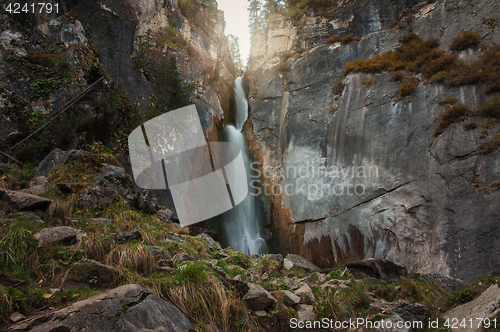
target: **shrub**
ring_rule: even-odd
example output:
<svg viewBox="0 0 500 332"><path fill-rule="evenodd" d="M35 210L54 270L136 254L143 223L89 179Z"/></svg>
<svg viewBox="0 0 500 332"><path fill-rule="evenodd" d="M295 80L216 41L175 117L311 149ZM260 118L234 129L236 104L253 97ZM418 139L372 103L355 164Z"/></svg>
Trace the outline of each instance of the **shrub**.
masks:
<svg viewBox="0 0 500 332"><path fill-rule="evenodd" d="M417 77L407 77L409 78L404 78L398 90L400 93L400 97L405 97L410 95L416 90L418 86L420 81Z"/></svg>
<svg viewBox="0 0 500 332"><path fill-rule="evenodd" d="M450 105L450 106L457 103L458 99L454 96L452 95L450 95L438 100L437 104L446 106Z"/></svg>
<svg viewBox="0 0 500 332"><path fill-rule="evenodd" d="M403 70L397 70L399 71L395 71L392 76L392 81L397 82L402 82L402 81L405 77L409 76L409 73Z"/></svg>
<svg viewBox="0 0 500 332"><path fill-rule="evenodd" d="M345 87L345 84L342 83L342 81L338 81L332 88L332 92L334 95L338 95L342 94L343 91Z"/></svg>
<svg viewBox="0 0 500 332"><path fill-rule="evenodd" d="M480 149L482 154L488 154L496 150L500 147L500 131L493 139L492 141L488 143L484 143L480 144Z"/></svg>
<svg viewBox="0 0 500 332"><path fill-rule="evenodd" d="M500 96L499 98L498 96L493 98L480 107L477 112L478 114L479 115L483 117L499 119L500 117Z"/></svg>
<svg viewBox="0 0 500 332"><path fill-rule="evenodd" d="M437 136L444 132L445 129L451 124L462 120L471 114L471 110L467 106L466 104L462 103L458 103L453 105L444 112L439 116L439 121L434 133L434 136Z"/></svg>
<svg viewBox="0 0 500 332"><path fill-rule="evenodd" d="M476 126L478 126L476 122L465 122L462 126L465 131L472 130L476 128L478 127Z"/></svg>
<svg viewBox="0 0 500 332"><path fill-rule="evenodd" d="M276 72L281 73L286 73L290 71L291 69L291 68L288 64L286 60L284 61L280 61L276 68Z"/></svg>
<svg viewBox="0 0 500 332"><path fill-rule="evenodd" d="M371 86L374 82L374 77L371 77L362 82L362 85L369 86Z"/></svg>
<svg viewBox="0 0 500 332"><path fill-rule="evenodd" d="M132 270L138 273L147 275L153 272L154 264L154 260L153 255L150 250L146 247L142 245L132 246L134 245L122 245L114 248L108 255L106 260L107 264L112 264Z"/></svg>
<svg viewBox="0 0 500 332"><path fill-rule="evenodd" d="M451 51L462 51L466 49L472 48L475 49L481 44L482 40L481 36L478 34L480 33L467 31L462 33L462 34L455 38L453 40L449 47Z"/></svg>
<svg viewBox="0 0 500 332"><path fill-rule="evenodd" d="M340 108L339 106L334 106L332 107L331 107L329 111L332 115L336 113Z"/></svg>
<svg viewBox="0 0 500 332"><path fill-rule="evenodd" d="M345 45L353 41L359 41L360 39L359 37L355 37L349 34L348 34L341 38L341 43Z"/></svg>
<svg viewBox="0 0 500 332"><path fill-rule="evenodd" d="M327 38L325 42L328 43L333 43L340 42L342 38L341 38L339 34L335 34L337 35L333 35Z"/></svg>
<svg viewBox="0 0 500 332"><path fill-rule="evenodd" d="M484 17L482 21L482 23L488 26L492 29L495 29L497 25L497 19L494 17Z"/></svg>

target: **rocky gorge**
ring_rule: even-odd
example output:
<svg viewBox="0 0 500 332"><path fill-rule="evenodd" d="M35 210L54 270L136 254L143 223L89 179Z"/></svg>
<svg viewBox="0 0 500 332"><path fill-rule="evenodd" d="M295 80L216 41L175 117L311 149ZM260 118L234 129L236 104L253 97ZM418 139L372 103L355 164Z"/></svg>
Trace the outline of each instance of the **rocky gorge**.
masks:
<svg viewBox="0 0 500 332"><path fill-rule="evenodd" d="M498 149L484 154L483 146L497 139L498 125L496 120L484 125L485 118L476 113L462 117L437 136L436 129L445 112L453 103L462 103L476 110L499 94L480 84L453 84L431 76L444 69L438 69L429 76L416 74L411 93L403 94L393 70L376 69L378 57L394 50L387 58L404 51L404 36L415 36L421 43L434 37L439 49L464 63L471 64L499 42L498 29L486 24L488 17L498 17L499 8L496 3L457 1L395 1L391 2L347 1L328 8L332 17L322 17L309 10L299 23L285 16L276 15L270 19L267 31L258 33L253 37L250 63L246 75L250 97L249 144L259 164L270 194L263 199L268 219L281 249L300 254L322 267L331 267L366 258L384 258L406 265L413 271L423 273L439 273L468 281L480 275L498 273L497 241L498 209ZM448 46L465 31L476 32L482 46L466 47L453 52ZM364 68L348 72L348 65L356 66L355 59L375 59ZM423 56L414 60L421 64L434 58ZM465 122L480 124L469 130L464 126ZM491 76L498 81L498 73L490 72ZM441 101L451 97L452 103Z"/></svg>

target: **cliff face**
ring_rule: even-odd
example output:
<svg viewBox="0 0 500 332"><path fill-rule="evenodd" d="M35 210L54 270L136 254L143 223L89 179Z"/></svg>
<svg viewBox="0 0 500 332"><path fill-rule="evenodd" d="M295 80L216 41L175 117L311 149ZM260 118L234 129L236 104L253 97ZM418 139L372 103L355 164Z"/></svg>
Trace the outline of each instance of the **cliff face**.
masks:
<svg viewBox="0 0 500 332"><path fill-rule="evenodd" d="M195 0L182 2L186 7L183 14L177 1L130 1L81 2L65 1L61 3L61 13L42 16L2 15L2 43L4 55L9 54L8 59L2 59L2 81L3 105L14 108L6 96L21 96L28 108L20 111L36 114L41 109L37 105L44 105L39 117L47 116L68 101L81 90L82 85L91 83L102 75L106 76L105 85L109 91L123 91L121 100L127 100L126 113L135 108L141 118L141 114L163 111L158 105L161 98L168 103L179 92L183 93L182 103L196 103L202 123L208 139L218 140L218 127L225 115L229 114L231 92L234 79L234 69L224 33L224 17L213 2L210 8ZM41 98L29 94L38 82L47 75L47 68L66 66L55 73L58 85ZM1 124L0 144L21 132L25 136L27 131L5 114ZM99 138L106 143L120 126L124 125L122 117L106 127L107 134ZM95 119L97 112L94 95L77 105L86 104L85 109L89 117ZM37 76L24 69L41 63L45 72ZM177 91L164 94L168 89L162 87L176 84ZM197 21L188 15L190 8L196 8ZM8 72L13 63L22 65L20 70ZM169 68L166 60L175 58L175 68ZM74 138L79 135L72 130Z"/></svg>
<svg viewBox="0 0 500 332"><path fill-rule="evenodd" d="M261 171L267 171L270 196L268 214L282 250L301 254L322 267L334 267L350 261L366 258L387 258L403 264L420 273L438 273L467 280L476 276L499 273L498 237L500 214L498 207L500 196L498 191L483 189L500 180L499 150L483 155L478 145L492 140L500 129L498 123L491 126L486 136L479 139L481 127L465 131L461 122L453 124L433 140L434 131L440 115L447 107L437 104L441 98L452 95L472 108L477 108L494 95L484 93L484 86L472 85L459 87L421 82L409 98L397 99L400 83L391 81L392 72L342 75L346 62L367 58L400 46L398 40L411 29L422 39L438 38L441 49L447 49L452 40L464 31L478 31L486 47L500 42L499 31L482 23L484 17L500 17L500 5L486 1L438 1L433 3L413 1L350 1L337 4L335 19L319 18L309 13L305 25L299 26L279 16L269 23L269 30L253 38L250 69L246 76L249 82L251 121L248 127L251 148L262 164ZM323 42L335 34L360 36L359 40L347 44ZM469 49L460 52L459 58L466 62L474 61L480 52ZM339 81L346 85L336 92L331 89ZM466 121L481 123L485 118L472 117ZM406 23L391 24L396 19Z"/></svg>

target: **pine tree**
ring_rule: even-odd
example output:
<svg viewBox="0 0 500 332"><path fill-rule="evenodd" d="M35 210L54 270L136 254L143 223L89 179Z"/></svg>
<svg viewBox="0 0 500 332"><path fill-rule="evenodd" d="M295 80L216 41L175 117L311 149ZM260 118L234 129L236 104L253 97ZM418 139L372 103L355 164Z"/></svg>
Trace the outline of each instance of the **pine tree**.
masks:
<svg viewBox="0 0 500 332"><path fill-rule="evenodd" d="M239 47L239 39L238 37L231 34L227 35L228 40L229 48L233 62L238 73L241 73L243 65L242 62Z"/></svg>
<svg viewBox="0 0 500 332"><path fill-rule="evenodd" d="M259 13L261 9L261 4L259 0L249 0L249 5L248 9L249 13L249 17L250 25L249 23L250 32L252 36L259 32L260 30L260 22Z"/></svg>

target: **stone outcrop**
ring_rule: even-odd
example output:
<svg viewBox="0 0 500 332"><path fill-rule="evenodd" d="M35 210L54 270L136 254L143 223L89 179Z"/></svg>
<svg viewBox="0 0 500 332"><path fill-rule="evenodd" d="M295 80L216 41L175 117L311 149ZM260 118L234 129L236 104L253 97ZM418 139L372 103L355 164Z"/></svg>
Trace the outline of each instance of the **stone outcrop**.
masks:
<svg viewBox="0 0 500 332"><path fill-rule="evenodd" d="M0 198L9 200L10 202L16 209L21 211L26 210L43 210L47 209L52 202L52 200L21 191L15 191L0 189Z"/></svg>
<svg viewBox="0 0 500 332"><path fill-rule="evenodd" d="M345 265L353 275L362 274L360 275L366 277L366 276L374 278L381 279L387 282L396 282L401 280L407 276L407 270L405 266L397 264L388 260L378 259L367 259L369 260L356 261Z"/></svg>
<svg viewBox="0 0 500 332"><path fill-rule="evenodd" d="M448 319L452 320L457 319L459 323L458 326L453 330L462 332L483 331L483 328L474 323L471 327L468 323L465 326L459 326L464 318L467 323L471 319L476 322L476 318L487 318L491 319L500 314L500 289L495 283L482 293L479 297L472 301L455 308L448 313L444 315L444 319ZM491 327L493 327L493 323L491 321Z"/></svg>
<svg viewBox="0 0 500 332"><path fill-rule="evenodd" d="M38 246L42 246L44 243L53 244L60 244L68 246L76 244L81 238L86 236L86 233L83 231L72 227L64 226L56 227L46 228L35 234L35 238L39 241Z"/></svg>
<svg viewBox="0 0 500 332"><path fill-rule="evenodd" d="M420 84L410 99L396 100L400 83L392 81L392 73L343 75L343 65L358 58L364 59L398 47L400 38L412 28L422 40L431 37L440 39L440 48L447 50L451 40L464 30L478 31L486 45L499 44L500 35L482 23L484 17L500 15L500 4L483 1L473 4L455 0L430 3L407 1L375 4L369 1L345 2L333 8L338 15L335 19L315 17L310 12L300 29L285 29L293 24L283 18L274 18L266 35L258 35L252 47L250 69L246 76L249 87L250 120L245 127L251 152L259 160L263 195L262 202L282 251L300 254L321 268L331 268L367 258L387 259L407 266L410 272L435 273L468 281L479 275L500 273L498 245L500 240L493 236L498 230L500 192L486 194L474 186L474 179L480 178L484 187L500 180L497 160L500 153L480 154L479 143L491 141L500 129L500 124L492 126L484 140L479 139L481 128L465 131L459 123L450 126L431 143L439 116L447 108L436 101L452 94L472 108L477 108L491 97L485 94L482 86L451 87L445 84ZM334 34L359 36L360 40L345 44L323 42ZM469 61L478 56L478 51L466 50L459 54L460 60ZM388 26L396 19L409 23L400 30ZM284 60L291 70L278 72L278 64ZM331 90L338 81L345 85L338 94ZM280 53L291 44L287 61ZM466 121L481 123L484 119L473 117Z"/></svg>
<svg viewBox="0 0 500 332"><path fill-rule="evenodd" d="M295 268L300 268L305 270L306 271L312 271L317 272L321 271L321 269L303 257L299 255L293 254L288 254L285 258L283 263L283 267L286 268L290 269Z"/></svg>
<svg viewBox="0 0 500 332"><path fill-rule="evenodd" d="M127 331L145 331L154 326L156 330L165 330L179 332L185 332L195 329L182 312L166 301L161 299L143 287L135 284L129 284L105 292L101 294L73 304L67 308L47 313L40 317L33 318L11 327L8 331L59 331L82 330L109 332L120 330Z"/></svg>
<svg viewBox="0 0 500 332"><path fill-rule="evenodd" d="M255 311L268 309L276 303L276 299L265 289L261 286L257 284L253 283L247 283L249 289L243 297L243 301L245 301L250 309Z"/></svg>

